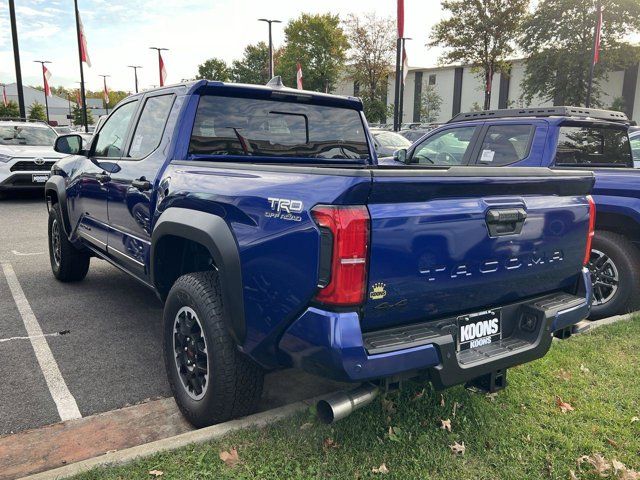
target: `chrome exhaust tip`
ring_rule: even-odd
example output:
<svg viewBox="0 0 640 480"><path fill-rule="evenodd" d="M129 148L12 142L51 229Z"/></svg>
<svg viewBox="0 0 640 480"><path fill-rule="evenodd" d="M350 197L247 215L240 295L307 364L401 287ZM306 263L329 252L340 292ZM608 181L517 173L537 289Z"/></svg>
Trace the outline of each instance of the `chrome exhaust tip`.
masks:
<svg viewBox="0 0 640 480"><path fill-rule="evenodd" d="M370 383L366 383L349 392L337 392L326 398L319 401L316 406L317 414L320 421L326 424L330 424L346 417L355 410L371 403L377 396L380 388Z"/></svg>

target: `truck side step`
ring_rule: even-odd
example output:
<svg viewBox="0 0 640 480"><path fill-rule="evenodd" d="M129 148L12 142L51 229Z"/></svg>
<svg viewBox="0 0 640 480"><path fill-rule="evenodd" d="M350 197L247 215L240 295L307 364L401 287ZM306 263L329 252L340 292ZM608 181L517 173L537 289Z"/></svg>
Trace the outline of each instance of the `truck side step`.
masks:
<svg viewBox="0 0 640 480"><path fill-rule="evenodd" d="M473 379L465 384L465 388L481 393L494 393L507 387L507 369L500 369Z"/></svg>

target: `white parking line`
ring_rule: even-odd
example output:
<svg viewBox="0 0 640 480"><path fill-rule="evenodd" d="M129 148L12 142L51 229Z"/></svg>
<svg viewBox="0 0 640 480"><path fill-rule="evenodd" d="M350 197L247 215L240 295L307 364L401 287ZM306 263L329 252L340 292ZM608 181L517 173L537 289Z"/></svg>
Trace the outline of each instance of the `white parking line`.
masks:
<svg viewBox="0 0 640 480"><path fill-rule="evenodd" d="M55 360L40 326L19 283L18 279L11 265L3 262L2 268L16 305L21 316L32 346L51 395L57 407L61 421L82 418L76 402L65 383L59 368Z"/></svg>
<svg viewBox="0 0 640 480"><path fill-rule="evenodd" d="M26 253L22 253L15 250L12 250L11 253L17 256L30 256L41 255L45 253L46 252L40 252Z"/></svg>

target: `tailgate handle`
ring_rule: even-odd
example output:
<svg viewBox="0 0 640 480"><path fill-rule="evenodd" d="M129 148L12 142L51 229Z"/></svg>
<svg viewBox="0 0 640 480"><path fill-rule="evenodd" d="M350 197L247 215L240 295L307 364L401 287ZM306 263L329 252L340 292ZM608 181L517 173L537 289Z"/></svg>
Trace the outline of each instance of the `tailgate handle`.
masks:
<svg viewBox="0 0 640 480"><path fill-rule="evenodd" d="M487 212L486 217L486 223L491 237L495 237L499 236L517 234L521 233L527 214L523 208L513 208L509 209L492 209Z"/></svg>

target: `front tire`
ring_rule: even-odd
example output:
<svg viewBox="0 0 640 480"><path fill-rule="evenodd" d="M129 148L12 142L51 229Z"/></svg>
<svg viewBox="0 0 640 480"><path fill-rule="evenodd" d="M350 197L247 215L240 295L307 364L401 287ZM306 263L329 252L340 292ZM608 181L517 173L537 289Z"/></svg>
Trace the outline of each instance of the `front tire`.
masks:
<svg viewBox="0 0 640 480"><path fill-rule="evenodd" d="M189 422L197 427L208 426L252 413L261 395L264 375L263 370L250 359L239 352L226 328L218 275L214 270L187 274L180 277L170 290L164 307L164 356L169 383L178 407Z"/></svg>
<svg viewBox="0 0 640 480"><path fill-rule="evenodd" d="M86 277L90 263L90 255L78 249L69 241L65 233L63 223L63 217L61 211L60 206L57 202L51 208L49 212L48 229L48 237L50 261L51 267L55 278L63 282L74 282L82 280Z"/></svg>
<svg viewBox="0 0 640 480"><path fill-rule="evenodd" d="M593 292L593 303L589 319L593 320L634 311L639 305L637 292L640 288L640 253L635 245L622 235L608 231L596 231L593 241L591 255L588 267L591 273Z"/></svg>

